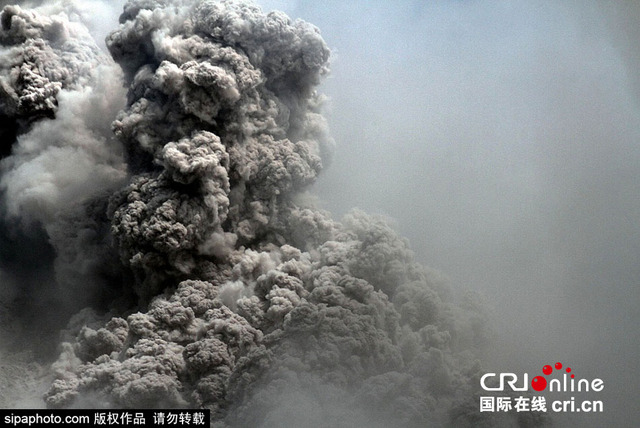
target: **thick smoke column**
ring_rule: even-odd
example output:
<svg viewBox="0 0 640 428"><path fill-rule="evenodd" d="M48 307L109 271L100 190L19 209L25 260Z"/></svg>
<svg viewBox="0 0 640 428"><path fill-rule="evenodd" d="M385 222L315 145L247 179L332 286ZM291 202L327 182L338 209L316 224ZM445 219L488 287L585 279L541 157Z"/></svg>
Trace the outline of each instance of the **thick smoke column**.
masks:
<svg viewBox="0 0 640 428"><path fill-rule="evenodd" d="M65 323L69 313L90 304L112 300L115 290L123 281L123 272L116 253L107 243L111 240L105 212L106 202L104 197L123 185L127 175L122 149L110 129L112 118L124 103L121 74L116 64L99 49L85 26L69 17L79 15L74 3L66 3L47 5L37 10L27 10L17 6L5 6L0 17L0 121L2 125L0 136L0 215L1 258L3 324L28 324L35 332L31 339L50 336Z"/></svg>
<svg viewBox="0 0 640 428"><path fill-rule="evenodd" d="M266 14L251 4L235 1L129 1L120 18L120 27L107 37L107 47L124 73L115 72L110 61L63 14L51 19L10 5L2 11L0 40L10 61L2 70L0 109L13 134L3 136L3 145L12 144L10 155L3 160L1 181L7 221L17 218L42 225L56 256L57 284L75 291L81 281L97 284L102 297L70 320L60 358L53 365L55 379L45 398L47 406L162 407L203 406L211 408L217 426L357 426L494 425L500 421L477 415L477 392L480 367L472 353L485 339L485 316L473 297L456 304L443 278L415 263L406 242L381 220L355 210L339 224L307 202L304 191L317 177L332 145L315 88L328 70L329 50L315 27L277 12ZM104 85L121 77L128 89L126 106L115 115L114 103L100 104L97 97L111 92ZM113 118L114 141L98 118ZM537 424L530 414L518 416L523 427ZM57 155L74 166L55 161Z"/></svg>
<svg viewBox="0 0 640 428"><path fill-rule="evenodd" d="M329 52L314 28L302 23L291 25L286 17L275 13L264 17L257 8L235 3L174 4L166 8L133 2L125 7L121 28L108 37L107 44L113 56L123 67L127 80L131 81L128 107L114 122L115 133L126 143L132 171L136 174L129 187L111 200L114 233L123 256L139 274L142 296L154 295L176 278L193 276L215 279L213 260L224 260L235 248L276 241L274 226L289 217L291 195L312 182L321 168L320 145L325 144L325 123L315 110L318 103L313 87L325 71Z"/></svg>
<svg viewBox="0 0 640 428"><path fill-rule="evenodd" d="M65 207L121 182L124 176L122 161L110 146L108 138L108 122L100 118L101 114L113 114L118 108L110 98L103 100L104 94L114 89L119 93L117 75L111 61L102 54L85 28L78 23L69 22L64 14L48 17L14 6L6 6L2 13L0 43L3 48L0 87L1 120L7 124L3 129L2 152L10 155L2 163L3 174L1 184L5 196L7 216L21 218L23 223L40 222L46 226L54 222L54 217Z"/></svg>

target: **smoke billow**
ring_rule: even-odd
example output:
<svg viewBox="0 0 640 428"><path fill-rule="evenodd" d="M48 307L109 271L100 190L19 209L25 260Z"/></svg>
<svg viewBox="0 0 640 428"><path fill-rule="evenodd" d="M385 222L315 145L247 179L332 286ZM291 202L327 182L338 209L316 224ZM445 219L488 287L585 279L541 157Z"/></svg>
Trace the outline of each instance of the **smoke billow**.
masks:
<svg viewBox="0 0 640 428"><path fill-rule="evenodd" d="M480 366L473 354L486 340L486 315L474 295L457 302L442 276L416 263L408 246L384 221L355 210L339 222L314 207L304 192L321 171L334 145L321 112L324 98L315 89L328 71L329 49L314 26L277 12L265 14L256 6L241 1L131 0L124 7L119 26L105 39L111 58L98 48L70 2L29 10L7 5L0 16L0 117L3 122L1 176L3 232L17 248L34 247L48 255L39 265L26 249L18 261L1 265L11 294L3 305L12 306L41 293L63 305L66 325L60 356L51 367L53 379L44 399L48 407L209 407L218 426L423 426L427 425L490 426L506 421L476 413ZM536 417L517 415L521 426L540 424ZM25 274L24 261L40 266Z"/></svg>
<svg viewBox="0 0 640 428"><path fill-rule="evenodd" d="M111 193L125 182L127 174L121 147L110 130L111 119L124 104L125 92L122 88L120 71L110 58L101 51L84 25L68 18L76 13L73 3L47 5L37 12L16 6L5 6L0 19L0 120L4 125L0 140L1 153L0 170L1 213L0 235L3 241L0 268L4 271L3 302L8 317L28 326L35 332L34 337L47 338L66 322L67 314L86 305L113 299L114 278L121 276L117 253L107 245L109 229L104 212L106 204L98 195Z"/></svg>

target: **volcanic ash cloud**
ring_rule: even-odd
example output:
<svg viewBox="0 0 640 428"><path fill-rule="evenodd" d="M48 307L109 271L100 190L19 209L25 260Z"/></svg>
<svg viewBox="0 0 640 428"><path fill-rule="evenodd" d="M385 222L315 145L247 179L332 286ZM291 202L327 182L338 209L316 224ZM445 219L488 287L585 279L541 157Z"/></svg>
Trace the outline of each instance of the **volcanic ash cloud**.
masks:
<svg viewBox="0 0 640 428"><path fill-rule="evenodd" d="M472 353L485 339L485 315L473 297L456 304L444 279L415 262L406 242L383 221L356 210L338 222L306 202L305 191L315 180L333 145L321 112L323 99L315 89L328 70L329 50L315 27L277 12L266 14L252 4L235 1L143 1L127 2L117 28L105 42L120 71L92 45L63 49L58 46L84 39L70 32L77 24L11 6L3 9L0 40L15 57L2 73L2 114L17 124L12 154L3 160L3 196L9 215L43 224L67 278L79 266L80 254L116 256L106 287L130 291L72 317L59 359L51 366L56 378L45 398L48 407L209 407L216 426L420 426L428 424L461 426L496 422L476 411L480 368ZM36 170L53 149L77 153L79 169L62 168L70 177L50 201L40 201L17 187L35 188L47 180L31 175L30 181L18 180L22 169ZM127 87L126 106L110 116L116 140L105 132L100 120L116 103L101 107L85 102L116 77ZM11 77L28 62L24 52L35 47L34 65L59 72L36 72L30 87ZM66 190L77 196L78 209L69 214ZM81 138L62 131L77 120ZM77 224L91 238L78 239ZM57 170L46 176L59 178Z"/></svg>
<svg viewBox="0 0 640 428"><path fill-rule="evenodd" d="M0 16L0 173L0 237L4 245L0 267L5 273L4 289L12 288L15 297L28 303L14 311L19 318L25 318L25 314L44 311L48 319L39 323L43 327L59 314L101 300L113 277L122 277L117 254L107 245L109 228L106 222L104 194L111 194L126 183L127 171L121 143L116 140L110 128L114 116L124 105L126 92L122 87L122 72L112 59L99 49L85 26L72 18L75 8L71 2L46 5L37 10L24 9L19 6L5 6ZM56 253L55 261L50 262L50 253Z"/></svg>

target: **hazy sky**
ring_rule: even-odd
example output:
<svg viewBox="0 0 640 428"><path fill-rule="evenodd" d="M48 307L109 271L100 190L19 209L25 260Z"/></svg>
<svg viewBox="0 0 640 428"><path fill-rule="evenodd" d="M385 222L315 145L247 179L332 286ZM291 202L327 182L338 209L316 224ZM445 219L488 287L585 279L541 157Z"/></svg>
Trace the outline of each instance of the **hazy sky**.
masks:
<svg viewBox="0 0 640 428"><path fill-rule="evenodd" d="M540 374L542 365L559 361L572 366L579 377L605 379L604 414L583 420L593 427L611 419L619 426L633 426L640 418L637 403L640 346L639 321L640 215L640 31L637 27L640 10L633 2L602 3L591 1L559 2L504 1L354 1L260 1L265 9L278 8L316 24L334 52L332 73L323 88L330 98L330 121L337 146L334 162L315 188L325 207L339 215L356 206L395 219L398 230L409 238L419 260L446 273L457 288L468 288L482 293L495 316L495 353L483 363L490 369ZM574 413L558 423L572 425L581 420Z"/></svg>

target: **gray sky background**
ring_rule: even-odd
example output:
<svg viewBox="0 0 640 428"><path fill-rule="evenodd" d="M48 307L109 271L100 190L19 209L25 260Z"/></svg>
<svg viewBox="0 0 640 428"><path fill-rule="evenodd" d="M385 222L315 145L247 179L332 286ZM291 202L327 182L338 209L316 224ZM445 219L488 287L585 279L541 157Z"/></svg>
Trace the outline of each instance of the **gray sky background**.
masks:
<svg viewBox="0 0 640 428"><path fill-rule="evenodd" d="M456 288L469 288L483 294L494 317L496 337L484 362L487 369L541 374L541 366L559 361L572 367L578 378L603 378L606 391L583 398L604 400L604 415L568 415L557 419L561 427L584 423L590 426L635 426L640 419L638 407L640 336L638 329L640 294L640 215L640 7L636 2L427 1L262 1L263 9L277 8L316 24L334 52L332 74L323 87L330 101L330 123L338 147L332 164L315 188L324 207L339 215L354 207L393 218L399 231L409 238L419 260L446 273Z"/></svg>

